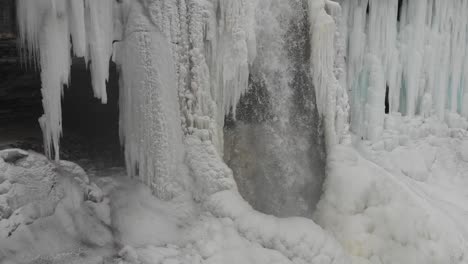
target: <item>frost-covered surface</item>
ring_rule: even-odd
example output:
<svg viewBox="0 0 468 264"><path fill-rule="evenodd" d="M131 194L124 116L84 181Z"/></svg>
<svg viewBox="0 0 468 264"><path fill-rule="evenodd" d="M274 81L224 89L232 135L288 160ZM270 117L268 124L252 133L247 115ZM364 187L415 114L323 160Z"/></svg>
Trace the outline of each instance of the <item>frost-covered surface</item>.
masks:
<svg viewBox="0 0 468 264"><path fill-rule="evenodd" d="M153 188L157 196L166 199L170 199L183 188L183 177L186 172L183 167L182 133L177 92L176 74L168 40L164 37L144 14L141 5L125 3L121 11L121 16L126 18L122 40L116 46L114 59L119 67L120 77L120 123L119 121L121 142L125 150L125 157L128 173L132 177L139 176L142 182Z"/></svg>

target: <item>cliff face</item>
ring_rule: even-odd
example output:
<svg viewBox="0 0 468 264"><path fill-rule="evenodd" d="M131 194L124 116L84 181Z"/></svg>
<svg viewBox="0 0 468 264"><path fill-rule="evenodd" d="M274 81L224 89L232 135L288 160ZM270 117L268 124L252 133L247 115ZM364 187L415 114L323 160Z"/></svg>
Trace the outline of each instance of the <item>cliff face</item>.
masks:
<svg viewBox="0 0 468 264"><path fill-rule="evenodd" d="M0 0L0 39L14 38L15 34L15 28L16 26L15 19L14 1L12 0Z"/></svg>
<svg viewBox="0 0 468 264"><path fill-rule="evenodd" d="M22 65L17 43L17 36L16 21L15 0L0 0L0 126L5 127L10 126L14 123L19 123L30 122L37 119L42 111L42 106L40 90L41 83L39 73L35 70L23 63Z"/></svg>
<svg viewBox="0 0 468 264"><path fill-rule="evenodd" d="M16 39L2 39L0 42L0 123L12 122L24 119L36 119L39 117L38 113L42 112L40 89L40 79L38 73L33 70L28 71L25 67L21 65L16 43Z"/></svg>

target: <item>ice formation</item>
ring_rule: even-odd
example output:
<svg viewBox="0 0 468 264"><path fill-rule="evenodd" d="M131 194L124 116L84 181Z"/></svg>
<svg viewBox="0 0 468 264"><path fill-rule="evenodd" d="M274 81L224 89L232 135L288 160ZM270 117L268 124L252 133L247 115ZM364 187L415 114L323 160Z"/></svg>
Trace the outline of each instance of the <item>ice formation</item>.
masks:
<svg viewBox="0 0 468 264"><path fill-rule="evenodd" d="M107 100L106 91L106 82L108 78L110 57L112 53L113 27L113 1L53 0L19 0L17 4L20 38L24 51L24 55L30 58L33 64L40 66L41 74L44 114L40 121L43 130L45 151L49 157L55 156L55 160L59 160L59 143L62 131L61 108L61 99L64 85L68 85L70 76L71 56L70 51L73 45L73 55L84 57L92 62L91 67L94 91L96 97L101 99L104 104Z"/></svg>
<svg viewBox="0 0 468 264"><path fill-rule="evenodd" d="M89 64L95 96L105 103L110 58L117 64L120 75L120 133L128 174L138 178L152 189L159 202L177 206L177 224L189 226L185 235L194 241L172 247L160 247L161 243L177 242L181 235L171 219L138 211L170 211L140 200L151 200L140 190L133 194L144 198L115 197L113 206L141 214L149 219L159 219L167 229L167 239L139 241L140 229L132 230L131 220L116 213L115 225L120 232L119 243L130 244L118 253L127 262L191 258L215 262L237 253L223 251L224 243L242 248L255 244L255 260L300 263L347 263L349 254L353 263L464 263L468 234L460 223L465 221L464 193L459 190L447 202L439 194L454 189L452 180L465 186L467 153L468 81L468 2L456 0L337 0L291 0L143 0L18 0L18 17L21 41L27 57L41 69L44 116L40 119L47 156L59 159L59 141L61 134L61 99L63 86L68 84L71 56L84 57ZM250 208L239 195L237 185L242 188L260 174L265 175L250 193L249 203L260 197L257 207L277 215L310 215L322 228L305 219L280 219L262 214ZM238 104L249 100L254 98L265 113L246 118ZM223 130L226 115L240 119L231 135ZM327 173L323 189L316 173L322 164ZM403 229L402 214L407 215L414 229ZM441 151L454 159L454 163L433 151ZM449 228L440 230L436 222L446 223ZM137 207L128 210L125 198ZM192 207L179 202L191 203L193 198L198 205ZM313 182L316 189L300 188ZM443 188L428 187L439 183L445 184ZM445 175L463 176L446 180ZM223 154L235 173L223 161ZM132 190L119 189L130 196ZM250 88L255 92L242 97ZM319 199L317 212L313 213L315 204ZM460 235L452 225L464 231ZM329 155L326 161L321 150ZM428 202L430 194L437 197ZM389 113L384 113L387 101Z"/></svg>
<svg viewBox="0 0 468 264"><path fill-rule="evenodd" d="M184 134L195 134L204 140L211 140L222 156L224 116L232 111L235 119L237 102L248 87L249 71L257 55L255 24L256 1L145 1L140 3L105 1L40 0L19 0L18 5L18 17L21 42L28 57L41 68L44 114L40 121L43 130L46 154L59 158L59 141L61 134L61 98L63 86L68 84L72 49L74 55L85 57L90 66L95 96L106 102L106 83L111 55L122 64L122 87L121 110L121 130L130 174L135 175L138 167L148 184L155 182L155 176L166 178L174 169L169 157L180 155L154 146L180 144L181 133L177 125L171 124L178 114L175 103L168 103L177 95ZM384 130L384 101L388 101L390 112L409 116L420 115L426 117L433 115L450 123L457 114L468 117L466 85L468 57L466 46L468 18L467 2L426 0L416 2L391 0L339 1L307 0L310 41L310 67L318 111L322 118L328 148L347 139L347 128L349 123L353 132L365 139L377 141ZM173 55L160 60L143 55L141 49L152 50L155 54L169 53ZM148 82L138 90L131 79L138 73ZM155 137L161 140L151 146L143 139ZM140 69L133 66L146 59L147 66ZM143 95L158 90L166 96ZM152 98L146 107L139 98ZM130 132L132 126L142 128L141 132ZM350 98L350 122L348 123L348 94ZM121 42L114 49L112 44L113 40ZM158 118L151 116L150 111L158 112ZM136 48L137 40L144 45Z"/></svg>
<svg viewBox="0 0 468 264"><path fill-rule="evenodd" d="M390 112L411 116L418 115L424 116L435 115L442 121L455 113L467 117L466 107L467 52L467 2L463 1L362 1L354 0L352 1L340 1L343 7L344 30L347 34L347 87L350 92L351 108L351 126L353 131L364 138L374 140L378 139L383 129L382 116L384 112L383 105L386 87L389 91L388 99Z"/></svg>
<svg viewBox="0 0 468 264"><path fill-rule="evenodd" d="M180 186L175 176L184 173L180 168L183 160L182 143L182 133L177 95L176 75L173 60L169 43L162 33L158 31L148 18L144 16L140 5L131 4L121 9L122 16L127 18L124 28L122 39L117 45L114 59L119 67L120 77L120 129L121 143L125 150L125 157L129 176L139 176L142 181L153 188L158 196L165 199L170 199Z"/></svg>
<svg viewBox="0 0 468 264"><path fill-rule="evenodd" d="M23 46L34 60L38 61L41 71L45 114L41 119L47 155L59 159L59 141L61 134L61 98L63 86L68 84L71 55L68 51L73 46L73 55L84 56L89 63L92 75L92 82L95 96L106 102L106 81L108 77L109 61L112 55L119 67L121 74L120 122L122 143L124 147L129 176L139 175L143 181L154 188L179 188L170 185L169 175L181 174L176 169L183 158L182 146L182 133L195 134L203 140L211 140L222 154L222 129L225 115L236 106L237 102L248 86L249 65L255 56L255 36L252 30L254 2L238 0L233 1L151 1L134 3L130 1L119 3L110 0L102 1L35 1L21 0L18 5L20 34ZM160 191L162 196L170 197L169 191ZM182 113L182 127L178 120ZM117 41L112 49L113 39Z"/></svg>

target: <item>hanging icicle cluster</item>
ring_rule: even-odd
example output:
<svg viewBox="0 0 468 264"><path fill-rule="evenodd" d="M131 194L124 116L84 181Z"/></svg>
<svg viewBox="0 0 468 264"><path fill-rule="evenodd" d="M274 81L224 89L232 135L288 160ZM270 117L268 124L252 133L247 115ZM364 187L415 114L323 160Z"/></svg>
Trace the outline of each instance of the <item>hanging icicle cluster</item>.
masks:
<svg viewBox="0 0 468 264"><path fill-rule="evenodd" d="M112 53L113 25L113 0L18 0L17 5L18 20L20 41L22 45L26 59L30 58L34 65L40 67L41 74L44 115L39 119L43 132L45 153L50 157L55 156L55 159L59 160L59 143L62 131L61 100L64 85L68 84L70 76L71 54L70 50L73 46L73 54L79 57L85 57L86 61L91 63L91 71L95 96L101 99L104 104L107 100L106 87L108 76L109 59Z"/></svg>
<svg viewBox="0 0 468 264"><path fill-rule="evenodd" d="M351 93L351 125L353 132L367 139L374 140L378 138L383 129L385 90L389 90L389 104L390 112L411 116L418 115L425 117L434 115L443 120L456 114L468 117L468 1L448 0L423 0L419 1L403 0L348 0L340 1L343 7L344 30L347 34L347 84Z"/></svg>

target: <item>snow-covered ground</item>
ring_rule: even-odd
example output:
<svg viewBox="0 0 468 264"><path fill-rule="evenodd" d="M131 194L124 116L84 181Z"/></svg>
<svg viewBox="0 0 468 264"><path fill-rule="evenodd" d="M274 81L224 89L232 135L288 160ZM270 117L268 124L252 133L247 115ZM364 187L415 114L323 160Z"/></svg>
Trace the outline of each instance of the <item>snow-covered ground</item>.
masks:
<svg viewBox="0 0 468 264"><path fill-rule="evenodd" d="M353 144L336 146L329 154L326 180L321 199L312 221L305 218L279 218L256 212L241 198L236 189L215 187L201 190L206 196L200 194L196 201L188 194L183 194L168 202L157 199L148 187L127 177L124 168L91 169L89 175L78 166L70 162L53 163L38 153L16 150L0 151L0 263L230 263L467 263L468 243L468 133L462 129L451 129L443 125L437 127L428 120L412 120L401 123L413 131L413 139L395 130L385 130L386 141L372 143L355 138ZM423 133L429 128L439 131L438 135ZM202 145L194 149L199 152ZM392 145L391 140L399 142Z"/></svg>
<svg viewBox="0 0 468 264"><path fill-rule="evenodd" d="M323 194L314 218L317 223L334 234L344 248L352 257L353 263L467 263L468 241L467 224L468 216L468 134L466 130L449 128L440 124L436 126L429 120L408 119L405 125L413 131L414 138L396 131L385 131L387 141L372 143L356 139L353 147L339 146L332 150L329 156L328 172ZM430 129L439 131L438 136L423 134ZM393 145L388 151L384 148Z"/></svg>
<svg viewBox="0 0 468 264"><path fill-rule="evenodd" d="M235 191L225 190L209 196L201 203L194 202L191 197L182 196L169 202L162 201L153 196L148 187L127 177L123 168L113 168L94 172L95 176L89 178L82 168L70 162L52 163L40 154L13 149L1 151L0 170L1 176L0 193L1 208L0 232L0 254L2 263L266 263L345 263L345 256L335 240L310 220L301 218L281 219L255 212Z"/></svg>

